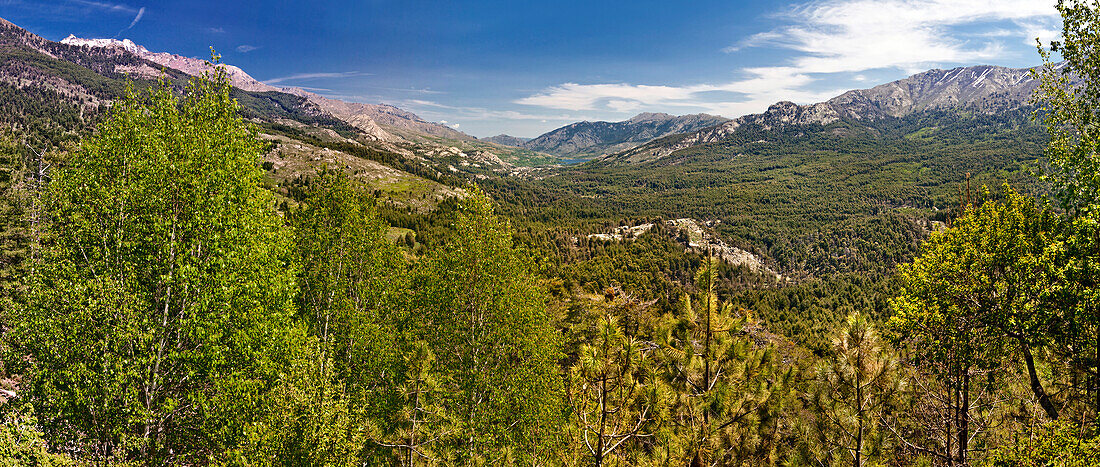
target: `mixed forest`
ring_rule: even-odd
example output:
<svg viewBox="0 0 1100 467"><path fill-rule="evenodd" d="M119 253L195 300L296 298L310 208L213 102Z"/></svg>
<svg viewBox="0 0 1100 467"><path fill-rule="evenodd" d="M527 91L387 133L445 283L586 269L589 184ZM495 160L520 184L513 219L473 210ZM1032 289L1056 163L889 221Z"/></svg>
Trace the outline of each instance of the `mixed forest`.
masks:
<svg viewBox="0 0 1100 467"><path fill-rule="evenodd" d="M399 156L345 143L308 140L461 189L427 210L394 204L338 167L324 166L291 180L275 180L262 133L299 130L249 121L253 113L295 108L281 96L239 92L220 68L201 78L166 77L158 83L110 90L119 97L107 112L85 118L84 108L49 94L33 99L16 86L0 85L5 125L0 137L0 465L948 465L1100 465L1100 39L1100 4L1060 1L1064 40L1039 48L1044 64L1034 75L1042 82L1031 106L992 115L963 109L928 111L862 126L851 122L774 130L750 128L727 140L674 153L670 158L628 166L596 161L523 177L477 177L477 183L426 169ZM765 269L728 262L705 238L721 238L764 259ZM700 219L699 240L670 220ZM650 226L617 239L592 234L642 225Z"/></svg>

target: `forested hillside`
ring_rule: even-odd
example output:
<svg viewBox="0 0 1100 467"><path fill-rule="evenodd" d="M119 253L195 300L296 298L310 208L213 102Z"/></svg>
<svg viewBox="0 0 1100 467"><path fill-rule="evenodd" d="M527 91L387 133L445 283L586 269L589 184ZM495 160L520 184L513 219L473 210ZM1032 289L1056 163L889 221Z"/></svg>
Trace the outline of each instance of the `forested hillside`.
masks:
<svg viewBox="0 0 1100 467"><path fill-rule="evenodd" d="M608 158L568 167L516 168L482 146L374 145L354 126L287 92L244 92L231 86L224 67L197 78L171 72L162 80L120 81L79 64L87 49L55 49L78 58L66 61L37 49L55 46L31 36L1 45L6 71L67 78L55 87L4 80L0 150L0 463L9 465L1100 465L1100 322L1096 310L1100 174L1095 155L1100 133L1093 120L1100 109L1100 9L1061 3L1065 40L1044 50L1031 105L931 107L896 115L774 125L747 122L716 141L683 147L653 159Z"/></svg>

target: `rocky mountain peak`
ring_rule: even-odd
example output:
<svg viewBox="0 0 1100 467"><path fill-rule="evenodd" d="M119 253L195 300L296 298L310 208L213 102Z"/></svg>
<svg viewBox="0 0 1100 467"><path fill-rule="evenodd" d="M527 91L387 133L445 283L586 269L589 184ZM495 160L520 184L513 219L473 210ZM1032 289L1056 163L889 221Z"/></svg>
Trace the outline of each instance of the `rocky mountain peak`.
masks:
<svg viewBox="0 0 1100 467"><path fill-rule="evenodd" d="M503 134L481 139L485 141L496 144L517 147L523 147L526 142L530 140L529 138L524 138Z"/></svg>
<svg viewBox="0 0 1100 467"><path fill-rule="evenodd" d="M298 88L273 86L260 82L238 67L232 65L222 64L232 85L243 90L253 92L282 92L303 97L324 112L334 116L361 130L369 137L376 140L395 142L405 138L394 133L404 133L410 137L420 134L462 140L472 140L470 136L440 124L426 122L417 115L391 105L351 103L327 98ZM129 40L79 38L71 34L60 43L77 47L108 48L127 52L161 66L178 70L195 77L209 71L212 65L206 60L167 53L151 52L144 47Z"/></svg>
<svg viewBox="0 0 1100 467"><path fill-rule="evenodd" d="M798 105L793 102L789 101L780 101L773 104L767 109L767 112L789 112L797 109Z"/></svg>
<svg viewBox="0 0 1100 467"><path fill-rule="evenodd" d="M1016 69L989 65L980 65L946 70L935 69L915 74L907 78L866 89L848 91L825 102L806 105L785 101L774 103L763 113L746 115L720 125L701 129L670 140L657 140L619 154L611 155L611 159L637 162L658 159L685 148L720 141L746 126L753 126L766 131L785 126L818 124L827 125L842 119L861 120L872 120L890 117L902 117L918 111L963 108L986 113L993 113L1016 108L1026 104L1038 83L1032 76L1029 68Z"/></svg>
<svg viewBox="0 0 1100 467"><path fill-rule="evenodd" d="M70 35L60 41L60 43L73 46L82 46L102 48L117 48L122 49L139 56L151 53L145 48L128 39L119 40L115 39L89 39L79 38L71 33Z"/></svg>
<svg viewBox="0 0 1100 467"><path fill-rule="evenodd" d="M96 39L80 38L71 34L60 42L69 46L100 48L110 48L125 51L161 66L178 70L193 76L197 76L210 70L211 64L206 60L182 56L177 54L152 52L128 39L121 40L113 39ZM238 67L223 64L231 84L239 89L255 92L265 92L276 91L297 94L291 89L274 87L258 81Z"/></svg>

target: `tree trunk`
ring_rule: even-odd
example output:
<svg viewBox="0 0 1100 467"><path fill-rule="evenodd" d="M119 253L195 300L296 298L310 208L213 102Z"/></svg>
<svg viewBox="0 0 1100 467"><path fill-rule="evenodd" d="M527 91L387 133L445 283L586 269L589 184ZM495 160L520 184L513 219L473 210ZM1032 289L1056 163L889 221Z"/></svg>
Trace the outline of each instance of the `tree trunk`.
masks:
<svg viewBox="0 0 1100 467"><path fill-rule="evenodd" d="M960 465L964 466L968 465L967 458L968 452L969 430L969 389L970 377L968 369L964 369L962 373L962 392L961 396L962 400L960 407L960 425L958 431L958 456Z"/></svg>
<svg viewBox="0 0 1100 467"><path fill-rule="evenodd" d="M863 342L859 342L860 346L857 351L857 360L855 376L856 402L858 422L858 427L854 460L854 467L862 467L862 449L864 433L864 420L863 389L862 372L864 367L863 358Z"/></svg>
<svg viewBox="0 0 1100 467"><path fill-rule="evenodd" d="M602 466L602 463L604 455L604 443L606 420L607 415L606 402L607 389L606 388L607 378L606 367L601 379L600 398L600 408L601 412L600 417L600 427L599 436L597 442L597 447L595 455L595 465L598 467Z"/></svg>
<svg viewBox="0 0 1100 467"><path fill-rule="evenodd" d="M1018 337L1024 357L1029 376L1031 389L1046 413L1053 420L1057 420L1059 416L1058 411L1043 388L1036 372L1033 356L1027 344L1022 338Z"/></svg>

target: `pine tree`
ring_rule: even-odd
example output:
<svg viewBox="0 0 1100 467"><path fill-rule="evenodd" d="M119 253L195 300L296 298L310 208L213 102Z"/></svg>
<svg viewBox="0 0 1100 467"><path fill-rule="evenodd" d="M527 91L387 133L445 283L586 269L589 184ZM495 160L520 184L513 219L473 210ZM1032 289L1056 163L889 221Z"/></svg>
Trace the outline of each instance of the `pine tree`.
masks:
<svg viewBox="0 0 1100 467"><path fill-rule="evenodd" d="M595 336L579 348L578 360L569 371L566 382L566 396L578 433L572 433L572 443L581 447L598 467L606 464L608 459L619 451L629 450L634 442L653 436L662 411L663 392L649 362L647 345L634 338L626 336L618 321L605 309L594 325L596 329Z"/></svg>
<svg viewBox="0 0 1100 467"><path fill-rule="evenodd" d="M748 462L775 462L777 410L787 395L791 373L780 368L774 349L769 345L759 346L747 336L748 316L743 309L737 317L731 304L719 304L714 290L717 260L709 257L696 276L696 286L701 292L701 304L696 311L689 296L684 296L682 313L670 317L660 325L657 343L661 351L662 372L676 396L670 407L669 421L683 445L678 448L686 458L679 461L700 464Z"/></svg>
<svg viewBox="0 0 1100 467"><path fill-rule="evenodd" d="M394 429L390 433L374 435L380 440L378 444L395 450L395 457L399 465L405 466L426 465L439 465L446 459L454 458L454 454L447 451L446 440L452 435L455 425L444 406L446 381L446 375L437 368L434 355L424 342L414 342L405 356L405 382L398 388L400 395L400 408L395 417Z"/></svg>
<svg viewBox="0 0 1100 467"><path fill-rule="evenodd" d="M858 467L874 461L887 459L882 450L887 441L886 430L880 428L880 418L891 408L902 388L898 370L898 362L889 349L882 343L874 326L866 316L857 313L849 316L844 326L835 334L831 356L818 370L817 379L812 396L812 408L816 421L812 431L819 449L817 455L819 463L829 465L849 464Z"/></svg>

